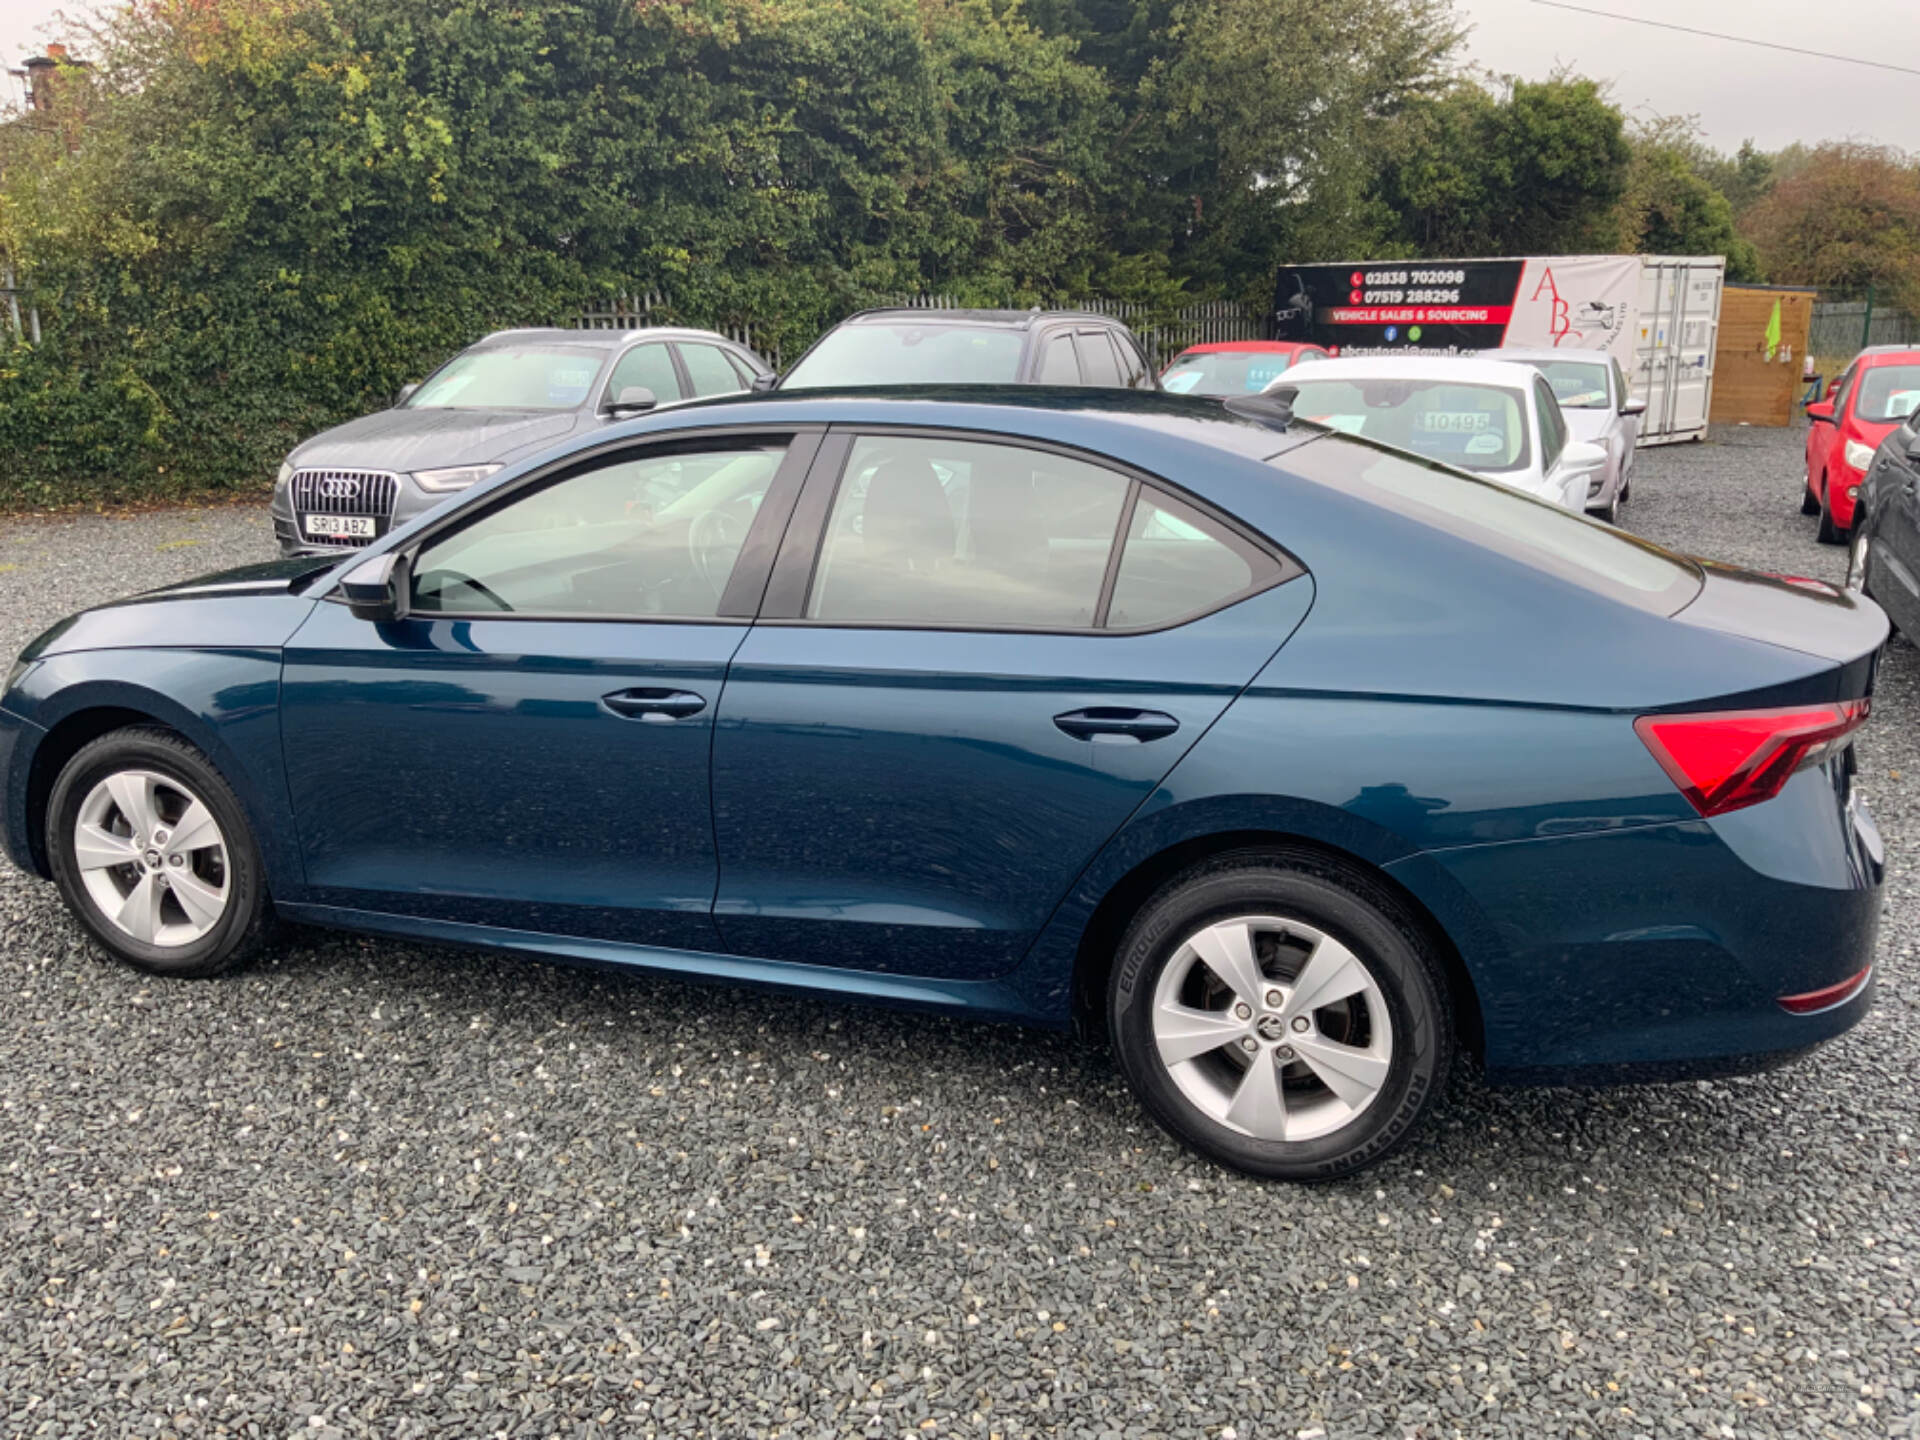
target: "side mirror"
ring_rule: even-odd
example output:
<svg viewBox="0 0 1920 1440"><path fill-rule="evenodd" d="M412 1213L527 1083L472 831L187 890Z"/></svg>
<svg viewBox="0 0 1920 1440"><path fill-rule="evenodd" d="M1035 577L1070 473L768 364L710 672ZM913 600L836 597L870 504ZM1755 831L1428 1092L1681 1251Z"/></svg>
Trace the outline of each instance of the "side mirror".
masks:
<svg viewBox="0 0 1920 1440"><path fill-rule="evenodd" d="M389 552L365 560L348 570L339 583L339 591L355 618L375 622L387 622L405 618L409 585L409 564L404 556Z"/></svg>
<svg viewBox="0 0 1920 1440"><path fill-rule="evenodd" d="M630 418L656 408L658 402L654 392L647 388L638 386L628 386L622 388L613 402L607 408L608 415L615 419Z"/></svg>
<svg viewBox="0 0 1920 1440"><path fill-rule="evenodd" d="M1619 413L1624 416L1636 416L1644 414L1647 408L1646 401L1627 399L1619 406Z"/></svg>
<svg viewBox="0 0 1920 1440"><path fill-rule="evenodd" d="M420 387L418 383L410 383L402 386L397 393L395 401L395 408L402 406L417 392Z"/></svg>
<svg viewBox="0 0 1920 1440"><path fill-rule="evenodd" d="M1810 421L1830 424L1834 422L1834 409L1831 399L1807 403L1803 408Z"/></svg>
<svg viewBox="0 0 1920 1440"><path fill-rule="evenodd" d="M756 375L752 381L750 389L752 393L767 393L773 391L777 384L779 378L777 374L768 374L764 375Z"/></svg>

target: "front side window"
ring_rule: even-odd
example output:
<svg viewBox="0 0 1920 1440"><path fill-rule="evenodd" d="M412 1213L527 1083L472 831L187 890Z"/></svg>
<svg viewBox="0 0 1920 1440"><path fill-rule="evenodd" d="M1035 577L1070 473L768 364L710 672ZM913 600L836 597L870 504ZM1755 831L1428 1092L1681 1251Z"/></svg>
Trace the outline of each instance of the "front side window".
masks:
<svg viewBox="0 0 1920 1440"><path fill-rule="evenodd" d="M1025 338L1022 332L1008 328L929 321L848 324L828 334L803 358L780 384L782 389L928 384L1013 384L1017 379Z"/></svg>
<svg viewBox="0 0 1920 1440"><path fill-rule="evenodd" d="M1092 626L1130 480L1095 464L1023 447L970 440L869 436L855 441L842 474L808 598L806 615L820 621L1072 629Z"/></svg>
<svg viewBox="0 0 1920 1440"><path fill-rule="evenodd" d="M471 350L454 358L433 375L406 401L406 409L485 409L572 410L585 403L602 361L602 353L583 347L493 347Z"/></svg>
<svg viewBox="0 0 1920 1440"><path fill-rule="evenodd" d="M424 547L413 565L412 610L424 614L503 614L617 619L714 617L752 522L785 453L783 442L617 458L520 495Z"/></svg>
<svg viewBox="0 0 1920 1440"><path fill-rule="evenodd" d="M1154 388L1151 379L1151 371L1137 345L1130 336L1116 331L1109 333L1109 338L1114 347L1120 363L1123 384L1128 388Z"/></svg>
<svg viewBox="0 0 1920 1440"><path fill-rule="evenodd" d="M1609 409L1608 362L1597 360L1541 360L1524 362L1544 376L1558 404L1564 409Z"/></svg>
<svg viewBox="0 0 1920 1440"><path fill-rule="evenodd" d="M1177 357L1163 377L1162 387L1175 393L1222 397L1259 393L1283 374L1294 360L1294 356L1285 351L1235 351L1197 352L1189 351Z"/></svg>
<svg viewBox="0 0 1920 1440"><path fill-rule="evenodd" d="M1609 359L1618 403L1622 407L1629 403L1630 397L1630 389L1624 372L1617 359Z"/></svg>
<svg viewBox="0 0 1920 1440"><path fill-rule="evenodd" d="M1366 379L1304 379L1281 387L1293 391L1292 412L1299 418L1378 441L1420 456L1477 471L1495 473L1525 469L1531 457L1523 392L1501 386L1448 381L1370 378Z"/></svg>
<svg viewBox="0 0 1920 1440"><path fill-rule="evenodd" d="M656 342L637 346L630 350L617 362L606 388L605 401L611 403L617 401L624 390L637 387L650 391L659 403L681 398L679 382L667 346L663 343Z"/></svg>
<svg viewBox="0 0 1920 1440"><path fill-rule="evenodd" d="M739 393L744 388L728 358L718 347L705 344L682 342L678 347L692 385L692 392L695 397L708 397Z"/></svg>
<svg viewBox="0 0 1920 1440"><path fill-rule="evenodd" d="M1537 379L1535 383L1535 395L1541 433L1542 473L1550 472L1559 459L1568 437L1565 421L1553 392L1545 380Z"/></svg>
<svg viewBox="0 0 1920 1440"><path fill-rule="evenodd" d="M1145 486L1138 497L1128 529L1106 621L1108 628L1139 628L1163 626L1204 613L1277 578L1281 568L1272 558L1188 504Z"/></svg>
<svg viewBox="0 0 1920 1440"><path fill-rule="evenodd" d="M1920 411L1920 365L1884 365L1864 370L1861 374L1855 412L1856 418L1871 423L1899 423Z"/></svg>

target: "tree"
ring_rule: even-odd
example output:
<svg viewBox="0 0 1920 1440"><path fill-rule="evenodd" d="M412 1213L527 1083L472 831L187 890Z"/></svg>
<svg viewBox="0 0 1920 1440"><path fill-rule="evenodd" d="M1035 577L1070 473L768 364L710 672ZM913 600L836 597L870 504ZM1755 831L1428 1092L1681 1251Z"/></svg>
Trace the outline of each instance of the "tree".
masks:
<svg viewBox="0 0 1920 1440"><path fill-rule="evenodd" d="M1461 82L1438 97L1409 104L1388 131L1375 192L1391 216L1396 237L1417 254L1430 257L1562 253L1613 248L1617 235L1616 206L1626 192L1632 156L1621 115L1595 82L1561 76L1537 83L1509 79L1497 94L1474 82Z"/></svg>
<svg viewBox="0 0 1920 1440"><path fill-rule="evenodd" d="M1671 117L1636 126L1631 137L1632 159L1619 214L1620 247L1641 253L1675 255L1722 255L1729 281L1755 281L1762 277L1753 244L1736 232L1734 208L1712 177L1717 175L1742 176L1757 184L1767 162L1748 143L1735 161L1716 154L1699 139L1693 120L1685 117Z"/></svg>
<svg viewBox="0 0 1920 1440"><path fill-rule="evenodd" d="M1912 312L1920 312L1920 160L1890 148L1848 142L1815 147L1806 162L1775 181L1770 191L1747 212L1742 221L1770 276L1777 281L1838 288L1856 288L1871 284L1888 300Z"/></svg>

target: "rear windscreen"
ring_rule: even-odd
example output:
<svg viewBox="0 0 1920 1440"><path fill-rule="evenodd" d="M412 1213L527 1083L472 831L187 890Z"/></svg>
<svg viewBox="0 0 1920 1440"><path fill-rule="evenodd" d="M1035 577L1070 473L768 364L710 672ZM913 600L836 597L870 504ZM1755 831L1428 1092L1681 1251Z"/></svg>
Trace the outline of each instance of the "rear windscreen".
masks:
<svg viewBox="0 0 1920 1440"><path fill-rule="evenodd" d="M1275 456L1270 464L1304 479L1360 496L1509 558L1650 611L1673 615L1694 599L1703 584L1699 570L1687 560L1645 540L1496 482L1347 437L1329 436Z"/></svg>

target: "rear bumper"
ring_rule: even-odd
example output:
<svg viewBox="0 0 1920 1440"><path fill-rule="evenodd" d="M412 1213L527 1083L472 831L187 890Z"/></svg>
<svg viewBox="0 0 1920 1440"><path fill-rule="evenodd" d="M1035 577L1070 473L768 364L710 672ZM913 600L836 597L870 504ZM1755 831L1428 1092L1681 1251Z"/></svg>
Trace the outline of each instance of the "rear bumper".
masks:
<svg viewBox="0 0 1920 1440"><path fill-rule="evenodd" d="M1467 847L1410 857L1389 868L1419 895L1452 894L1471 907L1482 945L1461 948L1482 1004L1487 1076L1501 1083L1606 1083L1719 1075L1768 1069L1846 1031L1873 1005L1873 980L1839 1003L1809 1014L1791 1013L1779 1001L1839 984L1874 962L1885 855L1864 804L1837 802L1835 777L1823 768L1798 775L1774 801L1713 820L1650 825L1580 836ZM1440 916L1451 931L1462 933L1458 917Z"/></svg>

